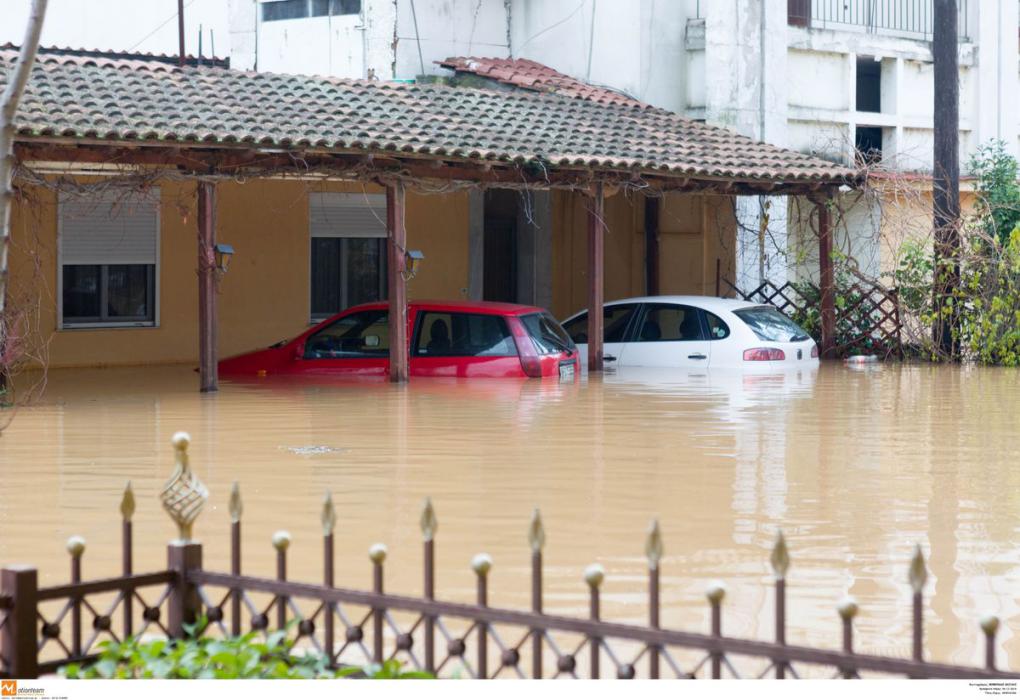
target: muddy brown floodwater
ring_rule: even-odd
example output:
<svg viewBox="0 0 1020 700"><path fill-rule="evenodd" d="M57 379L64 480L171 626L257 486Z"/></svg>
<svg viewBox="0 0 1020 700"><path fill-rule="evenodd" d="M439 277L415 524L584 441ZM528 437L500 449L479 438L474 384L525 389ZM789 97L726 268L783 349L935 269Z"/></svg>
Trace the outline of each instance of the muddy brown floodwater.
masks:
<svg viewBox="0 0 1020 700"><path fill-rule="evenodd" d="M790 548L788 641L836 648L841 641L834 603L849 592L862 607L856 626L858 650L910 656L908 559L918 541L929 556L928 658L967 664L983 662L978 617L990 612L1001 616L1000 665L1017 666L1020 498L1020 374L1003 370L891 365L858 372L833 364L814 372L766 376L677 374L634 370L567 385L535 381L415 381L407 387L373 384L224 383L217 395L200 395L190 368L52 371L45 396L19 413L0 439L0 561L35 563L44 586L67 580L66 536L79 533L89 542L83 566L87 577L119 573L119 494L129 478L137 495L135 571L162 569L173 530L156 497L172 466L171 433L190 431L192 467L212 492L196 527L209 567L227 571L228 519L226 508L231 482L240 481L244 502L245 568L251 574L273 576L272 532L283 527L292 533L290 578L315 582L321 580L320 504L329 488L337 504L337 585L367 587L371 576L366 551L374 541L388 544L387 590L421 594L420 506L431 495L438 515L438 597L470 602L475 592L469 560L482 550L492 555L491 604L524 608L529 605L527 526L532 507L541 506L547 532L546 609L567 614L587 615L583 567L600 561L608 572L603 594L604 618L637 623L646 620L644 540L650 518L659 517L664 535L663 624L707 632L706 586L715 579L727 583L723 630L729 635L769 639L774 634L768 555L776 530L784 528Z"/></svg>

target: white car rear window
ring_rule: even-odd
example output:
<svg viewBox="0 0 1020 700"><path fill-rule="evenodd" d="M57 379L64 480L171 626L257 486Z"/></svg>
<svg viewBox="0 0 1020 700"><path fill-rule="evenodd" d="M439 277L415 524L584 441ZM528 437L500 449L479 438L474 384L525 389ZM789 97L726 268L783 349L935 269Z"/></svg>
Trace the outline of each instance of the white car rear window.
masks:
<svg viewBox="0 0 1020 700"><path fill-rule="evenodd" d="M758 338L764 341L777 342L799 342L809 340L810 335L789 318L773 307L767 306L760 306L734 310L734 314L748 325Z"/></svg>

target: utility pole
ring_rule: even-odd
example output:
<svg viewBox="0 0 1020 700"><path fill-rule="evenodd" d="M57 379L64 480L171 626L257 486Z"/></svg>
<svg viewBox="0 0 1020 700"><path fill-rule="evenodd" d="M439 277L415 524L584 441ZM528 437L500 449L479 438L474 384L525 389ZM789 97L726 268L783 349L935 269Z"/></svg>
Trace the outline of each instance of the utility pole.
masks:
<svg viewBox="0 0 1020 700"><path fill-rule="evenodd" d="M960 357L960 345L958 336L959 316L952 296L960 281L959 247L960 196L959 191L959 84L958 61L958 12L956 0L934 0L933 17L934 95L934 161L933 184L933 219L935 268L933 293L936 312L932 331L935 348L943 356L954 360Z"/></svg>
<svg viewBox="0 0 1020 700"><path fill-rule="evenodd" d="M179 66L185 66L185 46L184 23L184 0L178 0L178 22L179 44Z"/></svg>

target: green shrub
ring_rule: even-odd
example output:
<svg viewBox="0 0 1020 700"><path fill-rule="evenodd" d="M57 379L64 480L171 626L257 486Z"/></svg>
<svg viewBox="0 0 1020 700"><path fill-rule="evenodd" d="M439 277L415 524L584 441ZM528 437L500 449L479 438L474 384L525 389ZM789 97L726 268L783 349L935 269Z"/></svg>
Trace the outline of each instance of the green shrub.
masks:
<svg viewBox="0 0 1020 700"><path fill-rule="evenodd" d="M204 624L190 626L188 638L178 640L156 639L143 642L137 638L130 638L122 642L106 641L100 644L101 651L98 659L89 665L70 664L59 669L62 676L71 679L313 679L355 677L381 679L431 678L430 674L414 671L405 671L399 661L393 660L365 667L346 667L338 670L329 668L325 656L317 653L296 653L286 630L273 632L263 639L255 632L243 636L218 639L195 635L197 631L205 628Z"/></svg>
<svg viewBox="0 0 1020 700"><path fill-rule="evenodd" d="M1020 186L1017 181L1018 161L1006 151L1005 143L998 140L994 140L976 149L967 166L979 182L977 188L980 197L978 201L976 213L988 237L997 241L1004 246L1008 245L1011 232L1020 224Z"/></svg>

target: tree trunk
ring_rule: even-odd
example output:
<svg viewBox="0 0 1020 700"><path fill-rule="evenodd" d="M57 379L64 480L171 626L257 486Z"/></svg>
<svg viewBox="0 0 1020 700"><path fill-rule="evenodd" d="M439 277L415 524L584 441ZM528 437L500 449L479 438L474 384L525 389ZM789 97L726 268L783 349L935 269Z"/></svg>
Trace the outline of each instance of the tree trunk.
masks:
<svg viewBox="0 0 1020 700"><path fill-rule="evenodd" d="M14 120L18 105L34 63L48 0L33 0L24 39L14 66L6 74L6 84L0 103L0 357L5 360L0 366L0 390L6 387L7 371L10 361L5 350L9 319L7 315L8 257L11 234L10 223L13 198L12 180L14 165Z"/></svg>
<svg viewBox="0 0 1020 700"><path fill-rule="evenodd" d="M932 331L935 348L943 357L954 360L960 358L959 315L953 299L953 290L959 286L960 271L959 256L959 226L960 212L959 179L959 106L958 42L958 17L956 0L934 0L933 25L934 91L934 144L933 209L935 272L933 289L936 315Z"/></svg>

